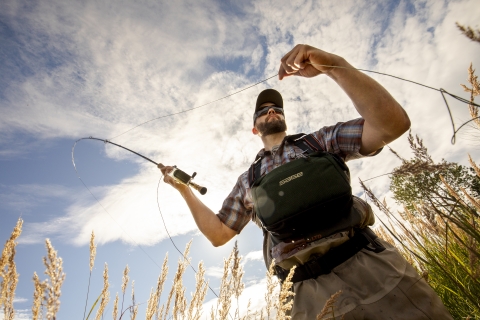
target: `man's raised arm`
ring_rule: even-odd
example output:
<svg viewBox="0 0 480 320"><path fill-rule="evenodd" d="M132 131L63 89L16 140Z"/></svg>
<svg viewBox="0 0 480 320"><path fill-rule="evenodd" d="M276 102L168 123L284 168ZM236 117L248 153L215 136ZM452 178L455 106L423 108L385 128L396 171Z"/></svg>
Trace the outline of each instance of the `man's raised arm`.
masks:
<svg viewBox="0 0 480 320"><path fill-rule="evenodd" d="M160 168L164 176L164 181L178 190L186 202L199 229L215 247L225 244L237 234L236 232L228 227L222 222L220 220L215 213L199 200L189 186L177 182L172 178L167 173L173 170L173 167L167 167Z"/></svg>
<svg viewBox="0 0 480 320"><path fill-rule="evenodd" d="M279 79L293 75L308 77L313 77L324 73L331 78L343 89L353 102L356 109L365 120L360 153L366 155L375 151L399 137L410 128L410 121L405 111L384 87L368 76L352 67L346 60L341 57L307 45L297 45L281 59L281 63L279 71Z"/></svg>

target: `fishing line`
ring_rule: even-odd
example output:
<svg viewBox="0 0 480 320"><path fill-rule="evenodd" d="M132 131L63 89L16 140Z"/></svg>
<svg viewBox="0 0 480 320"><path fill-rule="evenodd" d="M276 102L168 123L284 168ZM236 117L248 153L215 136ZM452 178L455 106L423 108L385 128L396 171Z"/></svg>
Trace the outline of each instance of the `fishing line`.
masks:
<svg viewBox="0 0 480 320"><path fill-rule="evenodd" d="M151 256L136 242L134 238L129 235L126 231L110 214L95 195L92 192L88 187L80 176L75 164L74 155L75 146L79 141L89 139L101 141L105 143L110 143L117 146L129 151L151 162L156 163L151 160L129 149L111 142L110 141L92 137L83 138L76 140L72 148L72 161L77 177L100 206L128 237L140 248L157 267L161 268Z"/></svg>
<svg viewBox="0 0 480 320"><path fill-rule="evenodd" d="M159 180L158 184L157 185L157 204L160 215L166 232L170 240L177 251L182 255L189 265L192 270L197 274L197 272L190 262L179 249L174 242L168 230L167 229L165 221L162 213L161 210L159 202L159 190L160 184L163 179L164 175L162 175ZM204 282L208 287L213 294L218 298L220 298L219 297L215 291L210 287L208 283L204 279Z"/></svg>
<svg viewBox="0 0 480 320"><path fill-rule="evenodd" d="M337 66L318 64L314 64L308 61L307 64L334 68L349 69L372 73L386 76L427 88L441 93L442 96L449 114L450 119L453 130L453 134L451 140L451 144L455 144L456 140L456 135L463 126L472 121L479 118L472 119L464 123L456 130L451 110L445 95L446 94L459 101L473 106L480 107L480 105L451 93L442 88L435 88L418 82L382 72L352 67ZM139 127L148 123L164 118L184 113L198 109L227 98L251 88L278 76L278 73L267 78L257 82L249 86L215 100L206 103L199 106L173 113L154 118L139 124L107 140L109 141L115 139Z"/></svg>
<svg viewBox="0 0 480 320"><path fill-rule="evenodd" d="M133 130L136 128L153 121L172 116L188 112L197 109L201 108L208 105L219 101L227 98L244 91L255 86L259 84L267 81L277 76L278 74L272 76L258 82L247 87L232 93L213 101L203 104L199 106L188 109L183 110L178 112L162 116L146 121L135 126L120 134L109 139L107 140L112 140L123 135L124 134Z"/></svg>
<svg viewBox="0 0 480 320"><path fill-rule="evenodd" d="M74 151L77 143L82 140L94 140L99 141L119 147L132 153L158 166L158 163L147 157L141 154L123 146L112 142L106 139L96 138L91 136L76 140L72 148L72 162L77 176L82 183L92 196L102 208L110 217L122 230L125 234L129 236L132 241L154 262L157 267L161 268L149 254L135 241L119 223L115 220L101 203L98 198L94 195L81 178L75 164L74 155ZM185 260L189 265L192 270L197 273L196 269L192 265L185 255L181 252L174 242L168 230L162 213L160 208L159 199L159 187L163 177L163 174L159 181L157 187L157 204L160 215L166 232L170 240L175 248ZM219 297L215 291L211 288L205 280L204 281L210 290L217 298Z"/></svg>
<svg viewBox="0 0 480 320"><path fill-rule="evenodd" d="M451 144L455 144L456 140L456 135L461 128L466 124L478 118L478 117L470 120L464 123L457 129L455 129L455 125L451 111L450 107L446 98L445 95L446 94L461 102L478 107L480 107L480 105L475 103L474 102L458 96L451 93L442 88L436 88L414 81L393 75L376 71L370 70L351 67L337 66L326 65L318 64L314 64L307 62L308 64L327 67L347 69L351 69L387 76L400 80L418 85L441 93L443 99L447 108L451 122L453 130L453 134L451 140Z"/></svg>

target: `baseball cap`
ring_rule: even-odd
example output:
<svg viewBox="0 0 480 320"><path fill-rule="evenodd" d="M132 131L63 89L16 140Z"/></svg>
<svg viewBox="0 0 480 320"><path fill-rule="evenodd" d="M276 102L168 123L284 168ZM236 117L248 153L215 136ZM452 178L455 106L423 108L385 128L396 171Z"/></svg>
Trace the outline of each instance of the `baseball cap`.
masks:
<svg viewBox="0 0 480 320"><path fill-rule="evenodd" d="M274 89L268 89L264 90L258 95L255 109L254 114L261 109L260 106L265 103L268 102L274 103L277 107L279 107L283 109L283 99L280 93Z"/></svg>

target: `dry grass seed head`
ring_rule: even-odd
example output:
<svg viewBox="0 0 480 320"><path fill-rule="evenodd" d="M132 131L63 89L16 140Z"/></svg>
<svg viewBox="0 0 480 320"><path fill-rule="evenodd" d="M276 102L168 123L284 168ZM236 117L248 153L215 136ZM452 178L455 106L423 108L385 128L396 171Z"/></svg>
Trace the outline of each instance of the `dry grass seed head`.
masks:
<svg viewBox="0 0 480 320"><path fill-rule="evenodd" d="M292 318L286 315L291 309L293 305L293 296L296 294L292 290L293 282L291 281L295 271L296 267L297 266L293 266L289 271L287 278L283 281L277 303L277 320L287 319L287 320Z"/></svg>
<svg viewBox="0 0 480 320"><path fill-rule="evenodd" d="M386 232L384 228L380 226L375 231L380 237L381 238L386 241L393 246L396 247L396 245L394 240L391 235Z"/></svg>
<svg viewBox="0 0 480 320"><path fill-rule="evenodd" d="M126 288L128 284L129 280L129 276L128 275L130 270L127 264L124 270L122 278L122 283L121 290L122 288L122 293L125 294Z"/></svg>
<svg viewBox="0 0 480 320"><path fill-rule="evenodd" d="M2 254L0 258L0 276L4 278L4 269L8 262L9 258L11 254L10 253L11 249L16 246L15 240L19 237L22 231L23 221L22 219L18 219L17 223L12 232L9 239L6 242L2 251Z"/></svg>
<svg viewBox="0 0 480 320"><path fill-rule="evenodd" d="M472 167L475 171L477 176L480 177L480 169L473 160L470 155L468 155L469 159L469 162Z"/></svg>
<svg viewBox="0 0 480 320"><path fill-rule="evenodd" d="M168 273L168 254L167 254L164 259L160 274L157 281L157 285L155 290L153 294L150 298L147 305L147 313L146 319L152 319L154 315L158 313L158 307L160 299L161 294L163 290L164 282L166 281L166 277Z"/></svg>
<svg viewBox="0 0 480 320"><path fill-rule="evenodd" d="M112 314L113 320L116 320L118 315L118 306L119 298L118 293L117 291L116 296L114 302L113 310Z"/></svg>
<svg viewBox="0 0 480 320"><path fill-rule="evenodd" d="M473 69L473 64L471 63L468 70L469 76L467 79L471 86L471 88L470 88L465 85L461 84L462 88L463 86L464 91L470 93L470 101L469 108L470 114L472 119L474 119L474 123L480 128L480 119L478 119L479 112L478 107L473 104L474 101L476 96L480 95L480 83L478 82L478 78L475 74L475 69Z"/></svg>
<svg viewBox="0 0 480 320"><path fill-rule="evenodd" d="M0 258L0 276L3 280L0 284L0 305L4 306L5 317L10 318L14 316L13 302L15 289L18 282L18 274L16 271L16 266L14 260L16 249L15 251L16 244L15 240L19 237L22 231L23 221L22 219L18 219L16 224L9 238L6 242L2 251L2 254Z"/></svg>
<svg viewBox="0 0 480 320"><path fill-rule="evenodd" d="M266 317L269 318L270 316L271 311L275 309L275 289L278 285L278 281L274 276L275 273L274 268L275 264L275 260L274 258L270 264L270 265L266 274L267 290L266 295L265 293L266 307ZM263 318L263 314L262 312L261 318Z"/></svg>
<svg viewBox="0 0 480 320"><path fill-rule="evenodd" d="M464 27L466 26L460 25L457 21L456 24L458 28L465 36L471 40L476 42L480 42L480 30L473 30L470 26Z"/></svg>
<svg viewBox="0 0 480 320"><path fill-rule="evenodd" d="M108 277L108 267L107 263L105 263L103 275L104 285L101 294L101 300L99 308L96 315L96 320L98 320L101 318L110 299L110 294L108 290L109 286Z"/></svg>
<svg viewBox="0 0 480 320"><path fill-rule="evenodd" d="M476 199L469 194L464 188L460 187L460 189L471 204L475 207L478 212L480 212L480 200Z"/></svg>
<svg viewBox="0 0 480 320"><path fill-rule="evenodd" d="M218 319L226 319L228 315L231 305L231 298L233 295L232 277L229 277L230 271L230 267L233 263L234 257L234 252L232 251L229 256L228 259L224 259L223 273L221 281L219 296L217 300L217 310L216 314L218 314Z"/></svg>
<svg viewBox="0 0 480 320"><path fill-rule="evenodd" d="M136 317L138 312L138 307L136 304L135 300L135 296L134 285L135 281L133 280L131 284L132 292L131 294L132 304L129 308L130 312L130 316L131 320L135 320Z"/></svg>
<svg viewBox="0 0 480 320"><path fill-rule="evenodd" d="M334 305L336 301L342 292L343 291L339 290L330 297L326 302L323 308L319 314L318 314L316 319L319 320L324 319L322 318L333 313Z"/></svg>
<svg viewBox="0 0 480 320"><path fill-rule="evenodd" d="M135 320L137 315L138 315L138 305L133 305L135 306L132 306L131 320Z"/></svg>
<svg viewBox="0 0 480 320"><path fill-rule="evenodd" d="M33 320L42 319L42 302L44 298L44 294L46 286L46 282L41 282L36 272L34 272L33 280L34 284L34 291L32 309L32 318Z"/></svg>
<svg viewBox="0 0 480 320"><path fill-rule="evenodd" d="M183 258L179 260L178 265L173 281L173 285L172 285L164 308L165 312L163 318L163 319L167 319L169 312L172 299L175 294L174 307L172 313L174 318L176 319L178 313L182 313L183 305L177 305L177 303L182 303L181 298L183 294L183 287L182 278L185 271L186 267L190 262L188 256L190 249L191 244L191 240L186 246L185 250L183 254Z"/></svg>
<svg viewBox="0 0 480 320"><path fill-rule="evenodd" d="M198 271L195 276L196 282L196 286L195 291L192 296L192 299L189 306L188 311L188 319L193 319L195 320L200 318L201 314L202 304L205 298L207 292L208 284L204 279L205 271L206 271L204 267L203 262L200 262L198 266Z"/></svg>
<svg viewBox="0 0 480 320"><path fill-rule="evenodd" d="M92 231L90 241L90 245L89 249L90 253L90 273L93 269L94 263L96 255L96 246L94 242L95 237L93 229Z"/></svg>
<svg viewBox="0 0 480 320"><path fill-rule="evenodd" d="M156 319L159 320L157 319L162 319L162 316L164 309L165 306L163 304L157 311L156 315Z"/></svg>
<svg viewBox="0 0 480 320"><path fill-rule="evenodd" d="M155 314L155 307L154 309L155 301L155 292L153 288L151 288L151 289L148 301L147 301L146 320L151 320Z"/></svg>
<svg viewBox="0 0 480 320"><path fill-rule="evenodd" d="M468 206L467 205L464 200L448 183L441 174L440 176L440 179L443 183L447 189L449 194L455 198L458 202L466 206Z"/></svg>
<svg viewBox="0 0 480 320"><path fill-rule="evenodd" d="M49 278L46 283L46 290L48 294L46 298L47 315L47 319L53 319L58 311L60 306L61 287L65 279L65 274L63 271L63 262L61 258L57 256L57 251L53 247L49 239L46 239L47 257L43 257L43 261L46 268L45 273Z"/></svg>
<svg viewBox="0 0 480 320"><path fill-rule="evenodd" d="M14 261L15 253L16 253L15 244L11 247L9 258L7 263L5 272L4 277L1 284L2 289L1 295L1 299L3 302L3 307L4 311L5 319L13 320L15 316L15 310L13 304L15 293L16 287L18 283L18 274L16 271L16 266Z"/></svg>

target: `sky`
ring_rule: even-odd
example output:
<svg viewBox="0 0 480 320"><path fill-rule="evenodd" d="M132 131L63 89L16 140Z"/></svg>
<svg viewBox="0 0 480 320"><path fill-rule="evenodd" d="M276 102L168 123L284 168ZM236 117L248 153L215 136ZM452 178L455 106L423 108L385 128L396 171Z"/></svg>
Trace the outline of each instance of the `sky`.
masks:
<svg viewBox="0 0 480 320"><path fill-rule="evenodd" d="M91 140L81 140L76 144L74 158L80 181L72 163L72 148L76 140L90 136L111 140L166 165L175 165L189 174L197 171L196 182L209 188L207 194L197 196L216 213L239 177L247 169L262 145L260 139L251 133L253 108L258 93L267 88L277 89L283 94L288 134L313 132L324 126L359 117L351 101L333 81L325 76L308 79L292 77L280 81L276 77L219 101L197 108L277 74L281 57L298 44L305 43L343 57L355 67L391 74L445 90L468 99L459 84L466 83L468 65L480 66L480 46L461 35L454 22L478 28L480 8L475 0L377 1L217 1L211 0L189 1L47 1L1 0L0 8L0 241L6 241L19 218L24 220L23 232L18 241L16 261L20 276L14 305L19 319L30 319L33 293L32 275L35 271L44 279L45 238L49 238L63 260L65 275L58 318L83 319L89 274L89 240L91 232L95 232L98 247L90 288L89 307L101 291L103 265L108 263L111 301L106 312L110 318L115 293L120 291L123 268L128 264L135 288L137 302L145 303L156 282L164 256L168 253L170 271L165 290L169 289L180 256L169 239L165 227L181 250L192 239L191 259L194 266L203 260L211 288L218 291L223 263L236 241L244 262L246 290L241 302L243 311L249 297L254 301L252 309L261 308L266 285L261 232L252 222L236 237L224 246L215 248L200 234L188 209L178 192L161 181L161 173L153 164L114 146ZM421 136L436 162L444 159L466 165L468 152L477 162L480 158L478 132L471 128L460 131L455 145L450 144L452 129L446 106L438 92L383 75L369 74L390 92L410 115L412 133ZM354 194L364 197L357 178L363 180L392 171L401 162L385 149L376 157L349 162ZM366 183L377 196L396 208L390 192L388 175ZM469 119L467 106L448 97L456 127ZM389 145L406 158L411 157L406 134ZM195 275L189 268L184 277L188 298L194 290ZM209 291L205 303L205 315L215 303L215 295ZM141 303L138 317L144 318L146 306Z"/></svg>

